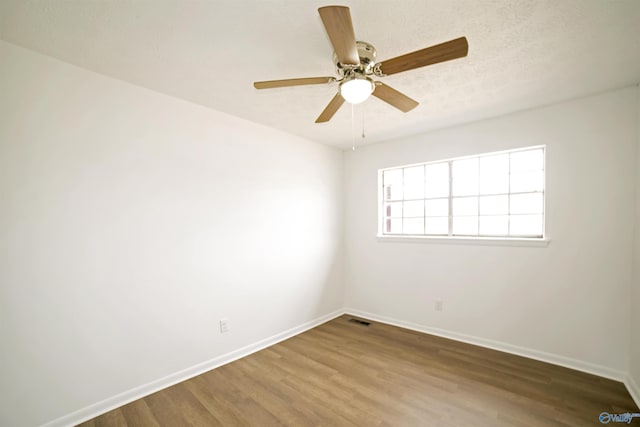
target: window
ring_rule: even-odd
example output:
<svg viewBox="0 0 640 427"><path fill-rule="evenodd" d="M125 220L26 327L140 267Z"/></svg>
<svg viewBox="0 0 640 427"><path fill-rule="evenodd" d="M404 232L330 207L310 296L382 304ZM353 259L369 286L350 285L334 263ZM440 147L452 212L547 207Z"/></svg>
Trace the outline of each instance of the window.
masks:
<svg viewBox="0 0 640 427"><path fill-rule="evenodd" d="M379 171L381 196L380 213L381 235L497 237L542 238L544 233L544 147L530 147L522 149L386 169Z"/></svg>

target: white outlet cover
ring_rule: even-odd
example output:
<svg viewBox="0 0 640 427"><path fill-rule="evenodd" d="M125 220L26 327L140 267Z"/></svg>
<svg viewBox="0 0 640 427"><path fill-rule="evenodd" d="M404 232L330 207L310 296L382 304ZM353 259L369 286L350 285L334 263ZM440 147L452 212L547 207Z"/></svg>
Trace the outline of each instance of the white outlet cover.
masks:
<svg viewBox="0 0 640 427"><path fill-rule="evenodd" d="M225 333L229 331L228 320L229 319L220 319L219 324L221 333Z"/></svg>

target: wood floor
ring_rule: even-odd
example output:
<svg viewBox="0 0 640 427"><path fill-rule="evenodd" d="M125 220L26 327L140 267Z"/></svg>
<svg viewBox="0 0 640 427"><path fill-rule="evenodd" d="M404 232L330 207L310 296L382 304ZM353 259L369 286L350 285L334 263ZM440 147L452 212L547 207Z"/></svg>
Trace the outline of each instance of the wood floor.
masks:
<svg viewBox="0 0 640 427"><path fill-rule="evenodd" d="M81 426L316 426L545 426L602 426L598 419L600 413L639 412L622 383L517 356L373 322L368 327L350 322L351 316L343 316L269 348L121 407L87 422Z"/></svg>

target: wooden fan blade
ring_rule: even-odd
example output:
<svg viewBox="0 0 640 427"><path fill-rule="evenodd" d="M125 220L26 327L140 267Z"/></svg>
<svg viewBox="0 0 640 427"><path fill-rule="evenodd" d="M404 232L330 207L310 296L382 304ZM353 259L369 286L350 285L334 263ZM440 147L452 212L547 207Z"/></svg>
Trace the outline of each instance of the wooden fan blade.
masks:
<svg viewBox="0 0 640 427"><path fill-rule="evenodd" d="M373 95L386 102L396 108L406 113L416 107L419 103L398 91L385 84L380 82L375 82L376 86Z"/></svg>
<svg viewBox="0 0 640 427"><path fill-rule="evenodd" d="M341 93L337 93L320 115L316 120L315 123L321 123L329 121L334 115L344 102L344 100L340 94Z"/></svg>
<svg viewBox="0 0 640 427"><path fill-rule="evenodd" d="M335 81L335 77L315 77L313 78L305 78L289 79L269 81L254 82L254 87L257 89L263 89L304 85L320 84L329 83Z"/></svg>
<svg viewBox="0 0 640 427"><path fill-rule="evenodd" d="M389 75L418 68L433 64L467 56L468 50L468 43L466 37L462 37L447 42L416 51L381 62L380 68L383 74Z"/></svg>
<svg viewBox="0 0 640 427"><path fill-rule="evenodd" d="M349 8L345 6L326 6L318 9L320 16L338 59L341 64L349 64L358 65L360 61L357 49L355 36Z"/></svg>

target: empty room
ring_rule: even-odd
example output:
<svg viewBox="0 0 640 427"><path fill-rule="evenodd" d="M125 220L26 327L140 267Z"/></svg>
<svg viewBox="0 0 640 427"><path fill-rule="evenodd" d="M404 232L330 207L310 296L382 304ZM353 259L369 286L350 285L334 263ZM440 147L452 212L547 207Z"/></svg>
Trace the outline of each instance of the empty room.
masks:
<svg viewBox="0 0 640 427"><path fill-rule="evenodd" d="M0 427L115 426L565 426L640 425L640 80L640 0L357 0L332 3L313 0L0 0Z"/></svg>

